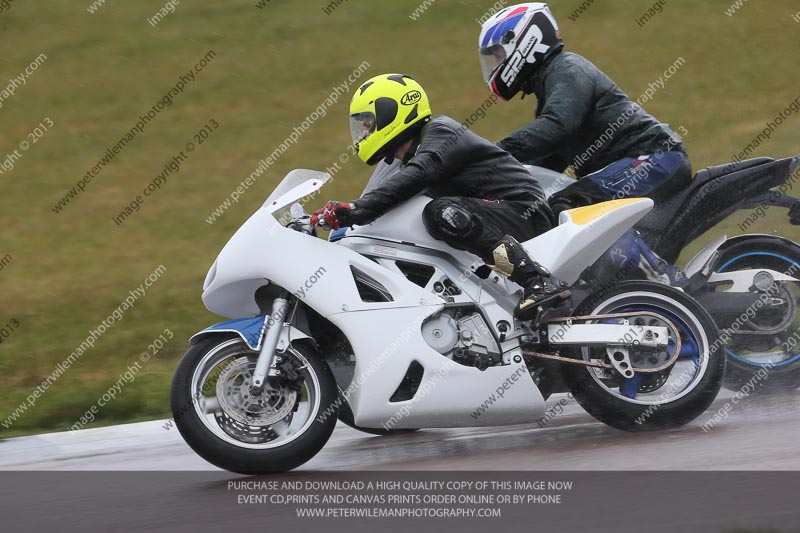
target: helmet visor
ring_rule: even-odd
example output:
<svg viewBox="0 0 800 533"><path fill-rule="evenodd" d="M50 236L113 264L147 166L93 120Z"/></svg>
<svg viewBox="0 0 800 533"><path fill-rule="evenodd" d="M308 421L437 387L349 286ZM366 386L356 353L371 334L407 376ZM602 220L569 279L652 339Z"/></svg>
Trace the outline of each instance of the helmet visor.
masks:
<svg viewBox="0 0 800 533"><path fill-rule="evenodd" d="M480 47L479 54L484 81L488 82L498 67L506 58L506 52L504 47L500 44L497 44L481 48Z"/></svg>
<svg viewBox="0 0 800 533"><path fill-rule="evenodd" d="M361 113L350 114L350 125L352 140L354 145L357 145L376 130L376 118L374 113L370 112L361 112Z"/></svg>

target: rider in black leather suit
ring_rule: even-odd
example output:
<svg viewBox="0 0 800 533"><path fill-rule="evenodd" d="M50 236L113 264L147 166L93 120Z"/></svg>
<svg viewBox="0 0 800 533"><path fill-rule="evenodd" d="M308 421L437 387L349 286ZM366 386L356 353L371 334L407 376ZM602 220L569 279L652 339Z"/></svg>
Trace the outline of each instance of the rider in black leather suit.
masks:
<svg viewBox="0 0 800 533"><path fill-rule="evenodd" d="M569 292L526 252L520 243L552 228L553 214L539 185L523 165L493 143L475 134L465 126L446 116L431 117L427 116L393 136L375 152L362 157L368 162L395 157L403 161L401 168L354 202L331 202L315 213L312 222L324 221L331 227L368 224L397 205L424 191L434 199L424 208L423 221L430 234L456 248L471 252L524 288L524 294L514 313L521 320L529 320L548 308L562 305L569 299ZM384 103L383 107L391 109L392 117L381 119L381 109L368 112L367 133L361 142L382 129L374 127L370 113L389 130L394 122L404 123L407 119L399 102L394 106ZM359 91L375 95L368 98L370 102L391 98L394 80L389 74L369 81ZM363 121L364 110L353 108L360 94L356 92L350 114ZM402 83L423 92L417 83L406 76L401 78ZM408 116L417 117L418 109Z"/></svg>

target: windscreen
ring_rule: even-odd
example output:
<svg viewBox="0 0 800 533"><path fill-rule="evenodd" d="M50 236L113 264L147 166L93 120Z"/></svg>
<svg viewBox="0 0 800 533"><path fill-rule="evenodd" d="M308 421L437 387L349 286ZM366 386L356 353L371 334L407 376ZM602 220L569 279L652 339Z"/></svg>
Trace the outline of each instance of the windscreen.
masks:
<svg viewBox="0 0 800 533"><path fill-rule="evenodd" d="M330 179L330 175L324 172L304 169L295 169L288 173L285 177L273 191L263 205L267 205L281 196L309 180L316 179L326 182Z"/></svg>
<svg viewBox="0 0 800 533"><path fill-rule="evenodd" d="M302 169L297 169L290 172L267 199L264 204L264 207L272 207L273 202L278 201L283 205L273 211L273 216L284 226L290 222L295 217L292 213L292 205L296 202L304 199L311 200L314 191L309 189L308 182L322 182L323 185L331 179L330 174L324 172ZM319 186L314 189L318 190Z"/></svg>

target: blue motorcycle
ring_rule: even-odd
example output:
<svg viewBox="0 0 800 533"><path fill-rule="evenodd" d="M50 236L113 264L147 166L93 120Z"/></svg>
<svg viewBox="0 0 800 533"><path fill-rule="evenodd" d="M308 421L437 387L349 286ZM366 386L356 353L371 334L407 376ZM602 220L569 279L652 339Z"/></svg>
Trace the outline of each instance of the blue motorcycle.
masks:
<svg viewBox="0 0 800 533"><path fill-rule="evenodd" d="M725 387L735 391L749 384L755 390L795 389L800 385L800 318L797 313L800 294L800 245L779 235L765 234L745 234L732 237L721 236L698 253L682 268L687 278L682 288L704 306L717 323L721 339L716 349L723 349L727 357ZM799 176L800 157L780 159L761 157L734 163L706 168L697 172L689 187L658 204L636 227L642 239L664 262L653 264L656 276L675 263L684 248L738 210L755 210L739 227L745 231L773 207L788 208L790 224L800 225L800 200L786 194ZM600 284L612 286L622 280L620 270L594 267L583 274L584 286L596 288ZM572 181L565 176L540 167L529 167L549 196Z"/></svg>

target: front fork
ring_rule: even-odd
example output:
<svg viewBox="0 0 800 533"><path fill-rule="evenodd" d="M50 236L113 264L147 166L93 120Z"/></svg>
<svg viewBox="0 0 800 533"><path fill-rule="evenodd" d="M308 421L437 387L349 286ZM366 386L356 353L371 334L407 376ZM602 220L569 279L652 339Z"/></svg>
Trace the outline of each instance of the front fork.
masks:
<svg viewBox="0 0 800 533"><path fill-rule="evenodd" d="M281 295L274 299L270 316L263 334L264 336L254 372L253 377L253 382L251 386L251 394L260 395L263 391L265 382L274 359L280 336L281 331L285 324L285 320L290 307L288 296L288 292L284 291ZM273 322L270 327L270 320Z"/></svg>

